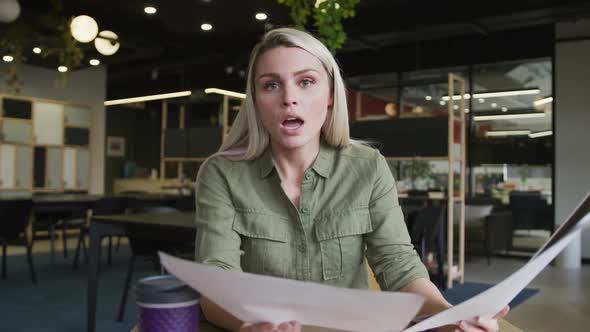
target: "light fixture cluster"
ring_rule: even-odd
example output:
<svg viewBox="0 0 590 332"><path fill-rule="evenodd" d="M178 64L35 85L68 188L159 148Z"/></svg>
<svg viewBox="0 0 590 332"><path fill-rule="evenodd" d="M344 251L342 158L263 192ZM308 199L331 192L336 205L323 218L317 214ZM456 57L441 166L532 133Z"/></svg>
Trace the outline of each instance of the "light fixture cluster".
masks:
<svg viewBox="0 0 590 332"><path fill-rule="evenodd" d="M187 97L192 95L192 91L186 90L187 91L182 91L167 93L135 97L118 99L112 100L108 100L104 102L104 106L110 106L133 103L158 100L177 98L183 97ZM224 95L235 98L245 99L245 94L228 90L216 88L207 88L203 91L207 94L219 94Z"/></svg>
<svg viewBox="0 0 590 332"><path fill-rule="evenodd" d="M478 102L481 104L485 103L486 98L490 98L514 96L539 94L541 91L538 88L528 89L504 91L495 91L474 93L473 95L466 93L462 96L460 95L453 95L452 98L448 95L442 96L438 105L445 106L447 102L451 100L455 101L463 99L468 100L472 98L477 98ZM535 106L540 106L552 102L553 98L550 96L533 102ZM490 108L499 108L503 112L507 112L509 108L500 106L495 101L490 104ZM434 98L430 95L425 95L425 101L432 101ZM459 108L457 104L452 107L456 110ZM465 109L465 113L469 113L470 109Z"/></svg>
<svg viewBox="0 0 590 332"><path fill-rule="evenodd" d="M120 49L120 44L118 35L112 31L106 30L100 31L97 22L91 16L85 15L80 15L73 18L70 24L70 31L74 39L81 43L88 43L93 42L96 49L100 54L107 56L115 54ZM89 65L96 66L100 65L100 60L94 58L89 60ZM57 67L59 72L65 72L69 69L64 66ZM38 54L41 53L41 49L35 48L33 51Z"/></svg>

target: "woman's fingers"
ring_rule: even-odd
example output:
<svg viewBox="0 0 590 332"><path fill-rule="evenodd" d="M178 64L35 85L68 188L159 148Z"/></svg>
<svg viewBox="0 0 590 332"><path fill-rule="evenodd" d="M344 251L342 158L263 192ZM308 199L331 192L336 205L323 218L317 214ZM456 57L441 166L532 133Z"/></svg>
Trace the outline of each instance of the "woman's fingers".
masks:
<svg viewBox="0 0 590 332"><path fill-rule="evenodd" d="M494 332L498 330L488 330L484 329L481 327L467 321L461 321L459 325L459 331L462 332L485 332L487 331Z"/></svg>
<svg viewBox="0 0 590 332"><path fill-rule="evenodd" d="M251 324L247 323L247 324L242 325L239 331L242 332L271 332L276 331L276 325L272 323L261 323Z"/></svg>
<svg viewBox="0 0 590 332"><path fill-rule="evenodd" d="M271 323L244 324L240 329L240 332L301 332L301 324L297 321L290 321L288 322L284 322L278 325Z"/></svg>
<svg viewBox="0 0 590 332"><path fill-rule="evenodd" d="M492 318L497 319L499 319L504 317L505 316L506 316L510 309L509 305L506 305L506 306Z"/></svg>
<svg viewBox="0 0 590 332"><path fill-rule="evenodd" d="M301 330L301 326L299 322L297 321L288 321L290 322L285 322L279 325L278 330L278 331L283 332L300 332Z"/></svg>

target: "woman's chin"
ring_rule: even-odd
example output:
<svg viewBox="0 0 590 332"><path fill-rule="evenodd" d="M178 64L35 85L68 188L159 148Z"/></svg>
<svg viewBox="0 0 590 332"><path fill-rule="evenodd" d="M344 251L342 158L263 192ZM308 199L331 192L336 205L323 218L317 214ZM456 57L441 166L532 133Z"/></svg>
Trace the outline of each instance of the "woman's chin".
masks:
<svg viewBox="0 0 590 332"><path fill-rule="evenodd" d="M291 136L287 137L281 137L277 139L270 138L273 142L273 146L281 149L288 150L293 150L303 148L311 144L315 143L313 138L298 136Z"/></svg>

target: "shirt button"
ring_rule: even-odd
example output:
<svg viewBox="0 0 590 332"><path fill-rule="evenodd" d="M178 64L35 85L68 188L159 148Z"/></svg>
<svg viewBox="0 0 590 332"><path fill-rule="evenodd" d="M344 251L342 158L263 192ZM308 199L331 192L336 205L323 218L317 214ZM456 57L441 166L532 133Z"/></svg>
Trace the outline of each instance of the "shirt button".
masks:
<svg viewBox="0 0 590 332"><path fill-rule="evenodd" d="M306 173L305 175L305 179L308 180L312 179L311 178L311 174L310 173Z"/></svg>
<svg viewBox="0 0 590 332"><path fill-rule="evenodd" d="M306 250L306 246L303 244L302 244L298 246L299 251L301 252L305 252Z"/></svg>
<svg viewBox="0 0 590 332"><path fill-rule="evenodd" d="M304 207L302 208L301 209L301 213L306 214L309 212L308 208Z"/></svg>

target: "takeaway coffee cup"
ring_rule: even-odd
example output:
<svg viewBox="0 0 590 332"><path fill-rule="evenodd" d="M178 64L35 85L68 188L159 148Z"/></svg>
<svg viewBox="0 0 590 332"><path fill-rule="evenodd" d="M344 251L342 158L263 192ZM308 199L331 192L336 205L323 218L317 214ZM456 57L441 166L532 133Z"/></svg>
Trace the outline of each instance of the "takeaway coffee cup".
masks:
<svg viewBox="0 0 590 332"><path fill-rule="evenodd" d="M136 286L136 291L138 319L138 326L139 332L198 332L199 313L198 302L199 294L173 276L169 275L159 276L149 277L139 280Z"/></svg>

